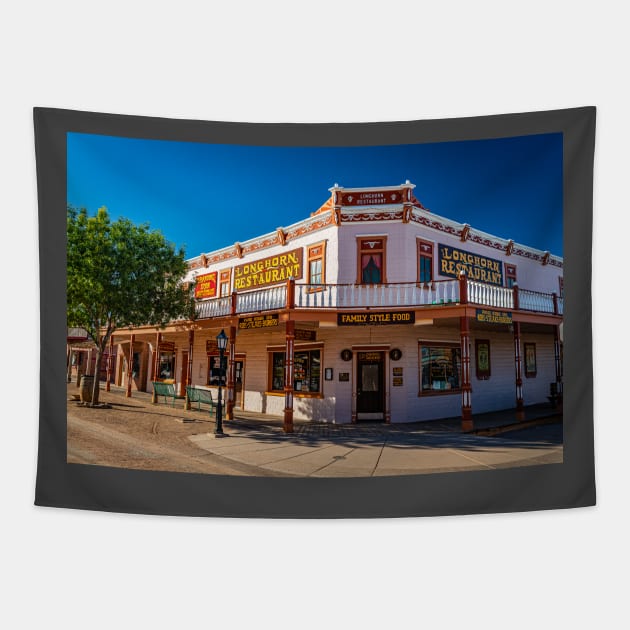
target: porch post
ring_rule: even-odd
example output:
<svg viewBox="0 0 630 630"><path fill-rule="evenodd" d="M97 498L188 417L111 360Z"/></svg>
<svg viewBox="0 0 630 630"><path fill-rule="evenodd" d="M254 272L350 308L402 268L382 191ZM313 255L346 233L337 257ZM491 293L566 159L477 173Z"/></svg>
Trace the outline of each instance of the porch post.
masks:
<svg viewBox="0 0 630 630"><path fill-rule="evenodd" d="M113 348L114 343L113 339L113 335L110 336L109 344L107 364L106 381L105 391L110 391L111 387L110 388L112 368Z"/></svg>
<svg viewBox="0 0 630 630"><path fill-rule="evenodd" d="M294 351L295 329L295 322L289 319L286 323L285 367L285 399L283 431L287 433L293 432L293 392L294 370Z"/></svg>
<svg viewBox="0 0 630 630"><path fill-rule="evenodd" d="M559 325L554 325L554 356L555 362L556 384L557 395L560 401L562 401L563 393L563 385L562 381L563 371L560 348L560 332Z"/></svg>
<svg viewBox="0 0 630 630"><path fill-rule="evenodd" d="M131 381L132 381L133 355L133 345L135 338L135 334L132 334L130 339L129 350L129 358L127 368L127 380L126 397L131 397L132 393Z"/></svg>
<svg viewBox="0 0 630 630"><path fill-rule="evenodd" d="M188 394L187 386L191 386L192 382L193 351L194 339L194 329L189 330L188 341L189 346L188 349L188 363L186 367L186 374L184 386L185 396L185 403L184 408L189 411L191 407L191 403L189 399ZM184 369L184 366L181 367Z"/></svg>
<svg viewBox="0 0 630 630"><path fill-rule="evenodd" d="M84 357L84 353L82 352L78 352L77 355L77 388L79 388L82 374L83 361Z"/></svg>
<svg viewBox="0 0 630 630"><path fill-rule="evenodd" d="M74 354L74 352L71 345L68 345L67 371L67 382L69 383L71 382L72 366L72 361Z"/></svg>
<svg viewBox="0 0 630 630"><path fill-rule="evenodd" d="M159 348L162 337L162 333L158 332L156 334L156 341L153 354L152 360L152 364L151 381L155 381L157 376L159 363ZM157 396L155 390L152 385L152 404L158 404Z"/></svg>
<svg viewBox="0 0 630 630"><path fill-rule="evenodd" d="M524 419L524 407L522 382L522 363L520 326L520 322L513 322L514 332L514 345L515 371L516 399L517 419Z"/></svg>
<svg viewBox="0 0 630 630"><path fill-rule="evenodd" d="M227 385L226 420L233 420L233 411L235 404L235 352L236 326L229 326L229 333L228 362Z"/></svg>
<svg viewBox="0 0 630 630"><path fill-rule="evenodd" d="M472 393L470 378L470 341L469 324L468 317L460 317L460 338L461 350L462 372L462 420L461 427L464 432L473 430L471 393Z"/></svg>

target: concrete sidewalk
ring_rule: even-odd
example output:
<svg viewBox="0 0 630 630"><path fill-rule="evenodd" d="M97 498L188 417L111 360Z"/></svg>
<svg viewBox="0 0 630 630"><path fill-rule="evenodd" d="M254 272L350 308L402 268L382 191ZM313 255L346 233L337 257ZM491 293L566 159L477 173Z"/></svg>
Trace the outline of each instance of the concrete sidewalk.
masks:
<svg viewBox="0 0 630 630"><path fill-rule="evenodd" d="M557 463L564 461L561 437L556 439L514 436L499 439L461 431L459 419L418 423L387 425L382 423L349 425L335 425L295 421L293 434L285 434L282 430L282 418L257 415L236 410L235 420L223 423L227 437L218 438L211 432L189 437L199 448L233 461L256 466L265 471L289 475L321 477L364 477L462 471ZM513 411L476 417L480 427L509 426L514 424ZM549 406L529 409L529 421L561 422L561 416L550 417Z"/></svg>
<svg viewBox="0 0 630 630"><path fill-rule="evenodd" d="M125 398L123 389L112 387L112 392L103 396L115 404L117 417L124 419L131 405L136 419L140 413L149 417L170 418L191 428L185 438L198 448L236 466L246 466L249 474L262 476L363 477L497 469L509 467L559 463L563 462L562 416L549 405L539 405L525 408L525 422L518 422L515 410L473 415L475 432L493 432L545 423L550 425L537 433L534 429L506 434L504 438L461 432L461 418L387 425L383 422L352 424L326 424L295 420L293 433L287 434L282 431L282 417L261 414L235 409L235 419L223 422L226 437L218 438L214 436L215 416L206 410L183 411L183 400L176 401L175 406L167 404L152 405L150 394L134 391L132 399Z"/></svg>

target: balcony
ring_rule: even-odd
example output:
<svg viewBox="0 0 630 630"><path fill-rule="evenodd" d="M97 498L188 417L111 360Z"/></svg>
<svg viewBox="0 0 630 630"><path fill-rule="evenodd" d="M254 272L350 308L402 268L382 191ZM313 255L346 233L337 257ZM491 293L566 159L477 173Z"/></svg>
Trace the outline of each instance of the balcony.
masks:
<svg viewBox="0 0 630 630"><path fill-rule="evenodd" d="M203 319L293 308L303 310L336 310L366 308L434 307L446 305L467 304L498 309L517 310L558 315L563 315L563 299L554 293L546 293L514 287L506 288L474 281L461 277L460 279L421 283L411 282L367 285L351 284L298 284L293 281L284 284L202 301L197 304L197 319Z"/></svg>

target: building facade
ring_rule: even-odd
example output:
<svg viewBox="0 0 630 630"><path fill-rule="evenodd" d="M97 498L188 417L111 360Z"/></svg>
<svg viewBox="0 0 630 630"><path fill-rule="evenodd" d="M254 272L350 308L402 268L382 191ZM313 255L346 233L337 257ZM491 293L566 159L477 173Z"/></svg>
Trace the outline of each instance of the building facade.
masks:
<svg viewBox="0 0 630 630"><path fill-rule="evenodd" d="M194 289L197 300L197 320L172 322L165 330L143 329L117 332L111 344L106 381L150 392L152 380L174 381L183 397L187 383L212 389L221 384L227 391L227 418L238 408L265 414L282 414L289 432L294 418L339 423L377 420L394 423L436 419L461 415L463 429L472 429L471 414L547 402L550 390L562 393L563 259L483 232L432 213L414 196L414 185L408 182L399 186L363 189L332 186L328 200L304 220L265 235L190 259L186 280ZM215 337L223 329L229 336L227 365L221 367Z"/></svg>

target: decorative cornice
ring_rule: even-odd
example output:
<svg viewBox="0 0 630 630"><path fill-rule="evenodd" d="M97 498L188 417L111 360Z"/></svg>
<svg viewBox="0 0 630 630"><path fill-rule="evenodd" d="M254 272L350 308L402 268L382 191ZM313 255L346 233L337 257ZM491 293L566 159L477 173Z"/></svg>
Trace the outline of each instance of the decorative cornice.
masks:
<svg viewBox="0 0 630 630"><path fill-rule="evenodd" d="M355 212L351 213L343 212L341 214L341 222L357 222L366 221L370 222L375 221L401 221L404 216L404 212L402 209L388 212L376 211L370 212L363 208L362 211L357 213Z"/></svg>
<svg viewBox="0 0 630 630"><path fill-rule="evenodd" d="M190 270L194 270L224 261L233 258L241 258L247 254L279 245L284 245L290 241L312 232L317 231L335 223L335 213L330 211L324 214L320 214L285 228L279 228L274 232L243 243L236 243L231 247L220 250L212 254L203 254L196 258L189 261L188 266ZM283 241L280 232L285 235Z"/></svg>
<svg viewBox="0 0 630 630"><path fill-rule="evenodd" d="M347 192L355 189L344 189L336 185L330 190L332 195L319 209L308 218L285 228L279 227L276 231L245 242L191 259L188 264L190 270L198 269L233 258L241 258L245 255L275 246L283 245L306 234L320 230L332 225L339 226L344 223L391 221L413 222L456 237L463 241L470 241L503 252L508 256L518 256L563 269L563 260L546 252L515 244L513 240L496 237L475 229L467 224L461 224L433 213L423 207L411 191L414 186L407 183L399 188L406 189L409 200L403 204L384 205L342 209L334 204L340 190ZM389 190L397 187L388 187L382 189ZM370 190L380 190L378 187Z"/></svg>

